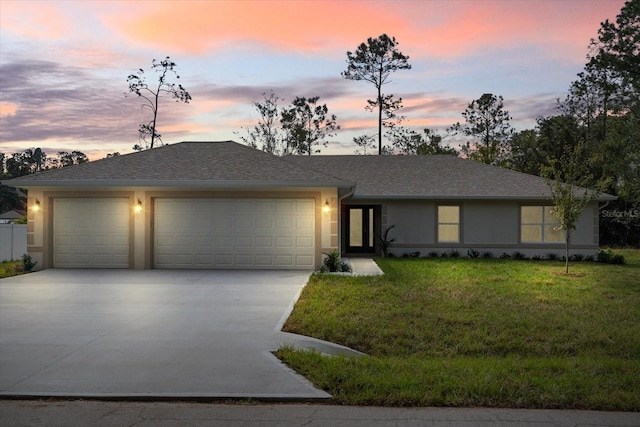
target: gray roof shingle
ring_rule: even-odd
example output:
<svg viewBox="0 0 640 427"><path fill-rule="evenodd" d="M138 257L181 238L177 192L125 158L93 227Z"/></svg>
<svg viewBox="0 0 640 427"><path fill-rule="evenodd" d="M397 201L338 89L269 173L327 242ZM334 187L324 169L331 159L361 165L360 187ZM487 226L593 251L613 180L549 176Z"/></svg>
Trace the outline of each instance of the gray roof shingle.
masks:
<svg viewBox="0 0 640 427"><path fill-rule="evenodd" d="M291 156L286 160L299 166L314 168L324 173L333 175L356 183L354 198L406 198L457 199L461 198L478 199L545 199L549 197L549 188L543 178L448 155L410 156L366 156L345 155L341 156ZM609 195L601 195L600 200L610 200L616 198Z"/></svg>
<svg viewBox="0 0 640 427"><path fill-rule="evenodd" d="M6 184L18 186L71 186L76 185L93 186L187 186L230 185L281 186L285 185L300 186L350 186L339 179L316 170L297 166L278 157L231 141L220 142L184 142L139 152L43 172L14 179Z"/></svg>

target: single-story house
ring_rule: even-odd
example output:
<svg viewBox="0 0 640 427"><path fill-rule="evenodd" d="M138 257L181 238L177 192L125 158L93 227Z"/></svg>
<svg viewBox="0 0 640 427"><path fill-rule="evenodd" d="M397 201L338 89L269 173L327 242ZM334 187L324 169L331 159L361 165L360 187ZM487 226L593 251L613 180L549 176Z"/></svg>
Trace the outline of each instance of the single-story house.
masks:
<svg viewBox="0 0 640 427"><path fill-rule="evenodd" d="M457 251L464 257L469 249L495 254L519 252L528 255L564 254L564 232L556 230L557 221L550 212L549 188L541 178L451 156L295 156L279 157L230 141L218 142L186 142L13 179L4 183L28 190L28 252L40 268L58 268L311 269L321 264L323 254L337 249L346 256L380 255L380 236L392 225L388 238L394 240L388 250L393 254ZM598 248L598 205L616 197L604 194L587 206L572 236L572 253L595 254Z"/></svg>
<svg viewBox="0 0 640 427"><path fill-rule="evenodd" d="M15 209L2 213L0 213L0 224L10 224L15 223L15 221L20 219L24 217L26 215L26 211L24 211Z"/></svg>

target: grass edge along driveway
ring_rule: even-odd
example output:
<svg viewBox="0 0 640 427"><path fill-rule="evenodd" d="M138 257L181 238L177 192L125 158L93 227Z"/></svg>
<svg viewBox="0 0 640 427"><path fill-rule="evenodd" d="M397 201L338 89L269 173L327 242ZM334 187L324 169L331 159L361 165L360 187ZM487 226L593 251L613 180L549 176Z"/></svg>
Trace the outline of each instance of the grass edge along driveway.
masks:
<svg viewBox="0 0 640 427"><path fill-rule="evenodd" d="M355 405L410 406L469 406L640 411L640 251L626 250L627 264L622 266L582 262L572 264L573 277L562 276L562 262L464 259L385 259L378 262L387 275L379 277L349 277L314 275L304 290L283 330L347 345L370 355L362 358L338 357L284 347L276 353L284 362L334 397L334 403Z"/></svg>

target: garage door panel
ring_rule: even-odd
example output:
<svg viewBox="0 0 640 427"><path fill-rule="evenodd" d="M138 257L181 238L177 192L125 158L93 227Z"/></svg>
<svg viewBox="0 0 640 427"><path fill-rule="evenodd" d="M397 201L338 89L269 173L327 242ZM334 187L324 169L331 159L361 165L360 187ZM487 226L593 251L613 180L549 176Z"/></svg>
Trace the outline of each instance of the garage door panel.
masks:
<svg viewBox="0 0 640 427"><path fill-rule="evenodd" d="M254 246L254 240L252 236L238 236L235 241L236 245L236 248L247 248L252 249Z"/></svg>
<svg viewBox="0 0 640 427"><path fill-rule="evenodd" d="M273 238L270 236L256 236L255 239L255 246L258 248L264 248L269 249L273 247Z"/></svg>
<svg viewBox="0 0 640 427"><path fill-rule="evenodd" d="M307 248L309 249L313 248L313 239L309 237L296 237L296 247L299 248Z"/></svg>
<svg viewBox="0 0 640 427"><path fill-rule="evenodd" d="M314 223L313 219L309 218L296 218L296 230L309 230L313 229L313 225Z"/></svg>
<svg viewBox="0 0 640 427"><path fill-rule="evenodd" d="M276 247L279 248L283 248L292 249L293 247L293 238L289 236L277 236L276 239Z"/></svg>
<svg viewBox="0 0 640 427"><path fill-rule="evenodd" d="M127 198L87 199L65 199L54 199L53 228L53 261L54 267L63 268L129 268L129 203Z"/></svg>
<svg viewBox="0 0 640 427"><path fill-rule="evenodd" d="M256 255L255 262L256 260L256 266L260 267L265 268L273 267L273 256L271 255Z"/></svg>
<svg viewBox="0 0 640 427"><path fill-rule="evenodd" d="M293 230L294 228L294 220L293 218L285 217L280 217L276 219L275 229L280 230L280 231L285 230Z"/></svg>
<svg viewBox="0 0 640 427"><path fill-rule="evenodd" d="M295 213L296 211L296 202L293 200L281 200L277 202L277 213L282 214L288 214Z"/></svg>
<svg viewBox="0 0 640 427"><path fill-rule="evenodd" d="M159 268L313 268L315 255L315 203L312 199L157 199L155 208L154 257L155 266ZM203 244L203 235L211 244ZM299 265L297 255L303 255Z"/></svg>
<svg viewBox="0 0 640 427"><path fill-rule="evenodd" d="M277 209L276 202L274 201L256 201L256 213L259 214L271 214L275 213Z"/></svg>
<svg viewBox="0 0 640 427"><path fill-rule="evenodd" d="M296 258L296 264L299 265L307 266L309 268L313 268L314 264L314 260L312 256L304 255L297 255Z"/></svg>

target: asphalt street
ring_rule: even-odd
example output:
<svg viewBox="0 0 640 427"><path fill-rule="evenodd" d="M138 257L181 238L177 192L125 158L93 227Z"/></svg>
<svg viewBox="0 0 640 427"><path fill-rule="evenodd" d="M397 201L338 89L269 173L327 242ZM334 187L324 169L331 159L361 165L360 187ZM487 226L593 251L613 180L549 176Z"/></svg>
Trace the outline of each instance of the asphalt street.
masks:
<svg viewBox="0 0 640 427"><path fill-rule="evenodd" d="M59 401L53 400L39 401L0 400L0 425L7 427L21 426L76 427L92 426L97 427L145 426L164 427L174 426L189 427L193 426L266 427L333 427L432 426L436 427L467 426L493 427L510 426L534 427L551 426L593 427L604 426L628 427L640 425L640 413L551 410L529 410L474 408L390 408L338 406L314 404L260 404L243 401L225 404L217 403L152 402Z"/></svg>

